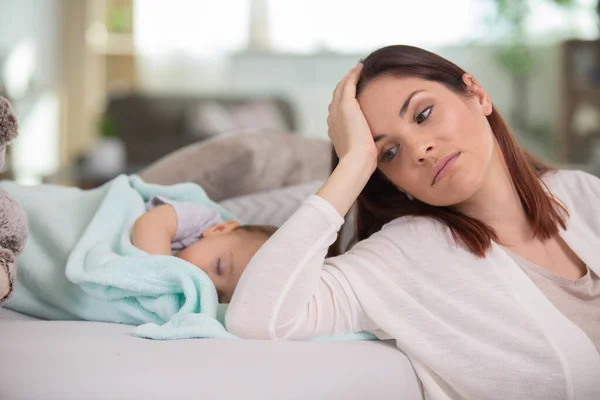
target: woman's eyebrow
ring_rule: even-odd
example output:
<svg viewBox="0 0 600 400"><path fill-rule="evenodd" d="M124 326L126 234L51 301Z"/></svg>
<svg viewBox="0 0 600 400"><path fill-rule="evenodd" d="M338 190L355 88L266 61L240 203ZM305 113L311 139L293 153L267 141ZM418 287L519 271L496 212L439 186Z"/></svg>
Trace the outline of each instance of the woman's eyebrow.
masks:
<svg viewBox="0 0 600 400"><path fill-rule="evenodd" d="M415 95L419 93L425 91L423 90L418 90L414 91L408 96L403 105L400 111L400 117L403 118L404 118L410 104L410 102Z"/></svg>
<svg viewBox="0 0 600 400"><path fill-rule="evenodd" d="M403 104L400 111L400 118L404 118L410 104L410 102L415 95L421 92L423 92L426 90L415 90L409 95ZM387 136L388 135L382 134L374 136L374 142L376 143Z"/></svg>

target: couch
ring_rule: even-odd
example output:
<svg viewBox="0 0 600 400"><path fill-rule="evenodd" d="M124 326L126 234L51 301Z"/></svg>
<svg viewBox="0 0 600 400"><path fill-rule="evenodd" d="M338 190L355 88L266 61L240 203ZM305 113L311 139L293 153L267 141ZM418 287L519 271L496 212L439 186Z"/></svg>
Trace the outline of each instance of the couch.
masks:
<svg viewBox="0 0 600 400"><path fill-rule="evenodd" d="M292 104L284 98L273 97L265 98L233 96L204 96L158 95L134 92L135 93L113 94L108 100L104 115L105 134L119 137L125 143L128 170L132 171L145 167L160 158L190 144L224 134L241 134L257 131L272 131L280 133L294 132L297 128L296 116Z"/></svg>
<svg viewBox="0 0 600 400"><path fill-rule="evenodd" d="M170 341L152 341L131 336L132 326L88 321L45 321L0 308L0 358L3 369L0 373L0 400L11 400L178 399L259 399L263 400L310 399L392 399L423 400L422 388L409 359L390 341L301 342L281 341L199 339ZM256 135L217 139L193 145L161 159L140 173L149 182L171 184L183 179L204 184L221 203L246 222L281 225L306 197L316 191L327 175L330 145L327 141L282 135ZM219 161L203 156L210 153L220 154ZM221 305L221 320L227 305ZM249 152L254 156L240 156Z"/></svg>
<svg viewBox="0 0 600 400"><path fill-rule="evenodd" d="M259 132L274 132L280 134L293 134L297 128L297 124L294 105L284 97L249 96L156 94L140 92L115 92L110 95L105 106L105 110L98 123L100 137L90 149L78 158L71 165L43 178L46 183L73 183L77 186L87 189L97 187L121 173L135 173L148 166L158 159L186 146L226 135L243 135Z"/></svg>

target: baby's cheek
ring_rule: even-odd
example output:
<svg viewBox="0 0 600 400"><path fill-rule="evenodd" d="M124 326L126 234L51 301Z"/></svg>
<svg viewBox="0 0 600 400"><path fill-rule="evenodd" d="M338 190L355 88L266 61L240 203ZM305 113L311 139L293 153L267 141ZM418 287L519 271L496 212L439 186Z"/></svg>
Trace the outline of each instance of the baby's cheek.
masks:
<svg viewBox="0 0 600 400"><path fill-rule="evenodd" d="M182 259L194 265L205 272L212 279L214 278L211 272L207 266L210 265L208 262L202 260L198 253L198 251L194 251L194 248L189 247L178 253L177 257Z"/></svg>
<svg viewBox="0 0 600 400"><path fill-rule="evenodd" d="M177 254L177 257L182 259L193 264L194 264L193 258L193 253L189 248L185 248L187 249L184 249Z"/></svg>

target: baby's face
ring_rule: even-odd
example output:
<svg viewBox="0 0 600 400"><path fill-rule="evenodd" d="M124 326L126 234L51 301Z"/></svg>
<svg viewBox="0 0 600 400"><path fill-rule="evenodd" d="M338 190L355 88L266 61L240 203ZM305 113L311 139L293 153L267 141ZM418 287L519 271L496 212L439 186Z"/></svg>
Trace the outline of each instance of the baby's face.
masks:
<svg viewBox="0 0 600 400"><path fill-rule="evenodd" d="M235 229L230 231L210 232L205 232L201 239L179 252L176 256L195 265L204 271L210 278L216 287L220 303L229 303L242 273L254 255L266 240L262 236Z"/></svg>

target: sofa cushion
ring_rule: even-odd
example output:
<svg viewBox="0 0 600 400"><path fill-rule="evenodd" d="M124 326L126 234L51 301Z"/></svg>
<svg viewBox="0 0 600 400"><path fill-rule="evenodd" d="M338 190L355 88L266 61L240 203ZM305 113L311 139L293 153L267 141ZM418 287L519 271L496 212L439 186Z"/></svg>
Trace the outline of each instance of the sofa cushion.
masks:
<svg viewBox="0 0 600 400"><path fill-rule="evenodd" d="M194 95L163 95L137 92L131 93L116 92L112 94L108 100L104 116L105 126L110 127L111 133L119 137L125 143L127 154L128 170L135 170L148 166L159 158L187 145L222 132L222 130L214 131L213 127L202 126L202 119L195 118L194 114L206 104L216 105L218 110L243 109L246 105L259 104L269 104L271 111L279 116L284 127L283 131L292 131L296 129L295 113L291 104L286 99L275 97ZM211 110L210 106L204 112L205 118Z"/></svg>
<svg viewBox="0 0 600 400"><path fill-rule="evenodd" d="M317 180L308 183L284 187L227 199L219 203L246 224L263 225L273 225L279 227L299 208L303 201L318 190L323 184L324 180Z"/></svg>
<svg viewBox="0 0 600 400"><path fill-rule="evenodd" d="M390 342L367 341L357 342L306 342L221 339L197 339L166 341L155 341L133 337L131 326L98 322L21 320L18 314L0 308L0 358L5 367L0 375L0 400L47 399L73 400L136 399L155 400L162 399L193 400L200 399L315 399L391 399L422 400L420 385L409 359Z"/></svg>
<svg viewBox="0 0 600 400"><path fill-rule="evenodd" d="M167 185L183 182L194 182L200 184L211 198L216 201L252 193L324 179L329 175L331 146L328 140L309 138L297 135L277 133L263 133L242 135L223 136L189 145L162 158L138 173L147 182Z"/></svg>
<svg viewBox="0 0 600 400"><path fill-rule="evenodd" d="M228 105L213 101L200 102L196 105L190 106L185 118L184 134L189 137L193 137L199 140L208 138L227 133L242 134L262 132L285 132L289 127L280 110L272 100L261 99L245 103Z"/></svg>

